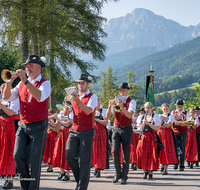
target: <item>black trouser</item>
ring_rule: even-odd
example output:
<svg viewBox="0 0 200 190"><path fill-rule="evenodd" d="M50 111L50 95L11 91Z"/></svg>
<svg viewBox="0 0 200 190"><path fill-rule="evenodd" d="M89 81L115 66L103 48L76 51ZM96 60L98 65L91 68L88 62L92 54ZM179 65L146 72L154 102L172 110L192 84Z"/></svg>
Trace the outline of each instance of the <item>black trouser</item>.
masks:
<svg viewBox="0 0 200 190"><path fill-rule="evenodd" d="M89 182L91 164L93 145L94 137L94 133L95 129L94 128L84 131L76 131L71 128L69 131L69 134L67 142L66 153L66 159L74 175L76 181L80 186L79 190L86 190L88 186ZM78 156L80 156L80 167L78 161L78 160Z"/></svg>
<svg viewBox="0 0 200 190"><path fill-rule="evenodd" d="M197 140L198 154L198 161L200 161L200 134L197 134Z"/></svg>
<svg viewBox="0 0 200 190"><path fill-rule="evenodd" d="M27 124L23 124L20 120L18 125L19 125L18 129L16 133L15 146L14 153L14 157L19 174L21 186L22 189L26 188L30 190L38 190L39 188L40 177L41 169L41 164L45 147L47 130L48 118L45 119L41 121L39 121ZM27 162L27 157L29 157L29 163L31 166L31 174L29 174L29 168ZM29 145L29 155L27 155L27 148Z"/></svg>
<svg viewBox="0 0 200 190"><path fill-rule="evenodd" d="M117 178L124 177L127 179L127 177L129 170L130 152L130 146L132 134L132 125L128 125L124 127L123 128L115 126L113 129L112 139L113 147L114 163L116 172L116 176ZM121 168L120 157L119 152L120 146L122 142L123 150L123 167L121 171Z"/></svg>
<svg viewBox="0 0 200 190"><path fill-rule="evenodd" d="M187 138L187 130L186 132L180 133L175 133L174 131L174 138L175 148L177 157L178 159L178 154L177 147L180 147L180 149L182 153L180 154L180 158L179 162L180 168L184 168L185 156L185 150Z"/></svg>

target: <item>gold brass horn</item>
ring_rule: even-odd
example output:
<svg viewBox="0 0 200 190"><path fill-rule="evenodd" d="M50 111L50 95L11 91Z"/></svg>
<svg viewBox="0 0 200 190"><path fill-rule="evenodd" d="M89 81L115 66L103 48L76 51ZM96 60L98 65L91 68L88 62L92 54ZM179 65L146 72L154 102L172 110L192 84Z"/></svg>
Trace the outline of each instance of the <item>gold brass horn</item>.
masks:
<svg viewBox="0 0 200 190"><path fill-rule="evenodd" d="M62 104L56 104L57 109L57 113L59 113L59 112L64 110L64 108Z"/></svg>
<svg viewBox="0 0 200 190"><path fill-rule="evenodd" d="M1 73L1 77L4 82L10 82L11 81L11 77L14 75L18 74L18 72L9 71L8 69L4 69Z"/></svg>
<svg viewBox="0 0 200 190"><path fill-rule="evenodd" d="M192 114L189 119L185 121L182 122L193 125L194 123Z"/></svg>
<svg viewBox="0 0 200 190"><path fill-rule="evenodd" d="M66 96L63 102L63 104L64 104L71 108L72 106L73 97L70 95L68 96Z"/></svg>
<svg viewBox="0 0 200 190"><path fill-rule="evenodd" d="M121 111L121 107L118 105L114 105L113 108L115 112L120 112Z"/></svg>

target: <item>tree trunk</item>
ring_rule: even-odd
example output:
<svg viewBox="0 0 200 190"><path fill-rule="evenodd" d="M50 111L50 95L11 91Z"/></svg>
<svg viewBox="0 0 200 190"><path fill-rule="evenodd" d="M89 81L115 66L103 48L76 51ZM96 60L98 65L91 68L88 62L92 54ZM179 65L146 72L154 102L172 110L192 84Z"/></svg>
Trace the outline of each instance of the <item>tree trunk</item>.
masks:
<svg viewBox="0 0 200 190"><path fill-rule="evenodd" d="M27 24L28 26L27 21L27 1L25 0L23 1L22 12L22 63L25 62L28 56L28 29L26 28L28 28Z"/></svg>

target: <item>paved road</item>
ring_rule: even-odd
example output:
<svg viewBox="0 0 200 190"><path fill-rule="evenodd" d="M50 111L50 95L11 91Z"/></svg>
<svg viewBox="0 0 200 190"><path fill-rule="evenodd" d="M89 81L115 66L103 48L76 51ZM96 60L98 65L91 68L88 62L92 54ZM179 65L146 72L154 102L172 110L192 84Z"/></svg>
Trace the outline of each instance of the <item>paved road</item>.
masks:
<svg viewBox="0 0 200 190"><path fill-rule="evenodd" d="M192 190L200 190L200 167L194 167L194 169L189 169L187 166L184 172L175 171L172 166L169 166L169 175L165 176L161 175L160 171L154 172L153 177L155 178L152 180L145 180L141 179L142 175L142 170L132 171L134 170L130 169L129 174L129 178L126 185L114 184L111 182L113 177L115 174L114 167L112 161L110 161L110 169L102 171L101 177L99 178L94 177L93 172L94 174L94 168L91 169L91 176L89 185L88 190L133 190L131 189L138 190L158 190L156 189L163 190L185 190L183 189ZM59 190L63 189L74 190L76 185L74 178L72 173L70 173L70 181L64 182L57 180L57 177L59 173L59 168L54 168L54 172L50 173L46 172L47 167L42 167L42 170L40 186L40 190ZM19 182L15 178L14 185L13 189L20 190ZM4 182L0 179L0 189Z"/></svg>

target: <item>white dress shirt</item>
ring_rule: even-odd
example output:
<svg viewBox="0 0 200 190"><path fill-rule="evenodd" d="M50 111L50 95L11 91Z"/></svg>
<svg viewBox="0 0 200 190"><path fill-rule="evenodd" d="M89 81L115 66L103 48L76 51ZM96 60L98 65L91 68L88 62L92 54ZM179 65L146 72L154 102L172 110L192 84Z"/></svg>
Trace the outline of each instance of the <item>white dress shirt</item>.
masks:
<svg viewBox="0 0 200 190"><path fill-rule="evenodd" d="M92 113L97 106L98 104L98 98L96 94L93 94L90 98L87 104L87 106L91 108L92 109ZM82 95L82 97L79 93L79 99L81 100L84 96L89 94L91 92L89 90Z"/></svg>
<svg viewBox="0 0 200 190"><path fill-rule="evenodd" d="M41 96L40 101L37 102L42 102L48 98L50 96L51 92L51 85L49 81L47 80L43 82L38 89L39 90L41 91ZM18 98L19 98L19 88L21 81L20 81L14 89L11 89L11 94L10 98L5 101L12 101ZM34 84L34 83L38 81L40 82L42 78L41 73L39 76L34 79L34 80L30 82L33 86ZM31 93L28 101L29 102L31 102L32 96L32 95ZM28 79L29 81L29 78ZM28 89L27 90L28 92Z"/></svg>

